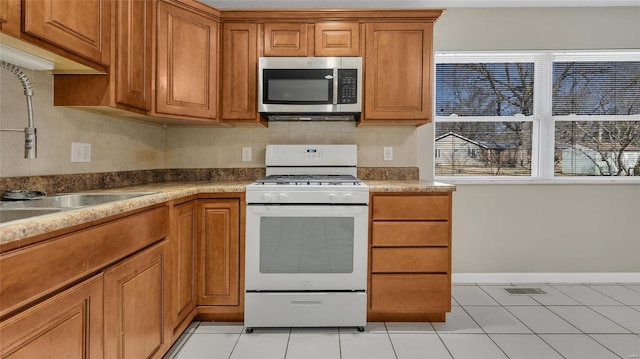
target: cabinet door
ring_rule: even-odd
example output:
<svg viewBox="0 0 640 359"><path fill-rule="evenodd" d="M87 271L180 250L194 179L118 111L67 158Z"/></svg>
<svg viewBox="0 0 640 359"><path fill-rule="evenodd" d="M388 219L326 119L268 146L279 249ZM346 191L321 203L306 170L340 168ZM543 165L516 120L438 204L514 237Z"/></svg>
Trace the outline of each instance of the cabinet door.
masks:
<svg viewBox="0 0 640 359"><path fill-rule="evenodd" d="M221 200L202 200L202 217L201 232L199 237L198 290L198 305L217 305L236 306L240 304L240 245L239 228L240 224L239 215L239 200L235 199Z"/></svg>
<svg viewBox="0 0 640 359"><path fill-rule="evenodd" d="M41 0L37 1L23 1L24 29L25 33L39 38L56 46L62 48L98 63L108 65L110 58L111 10L113 2L108 0L96 0L92 1L80 0Z"/></svg>
<svg viewBox="0 0 640 359"><path fill-rule="evenodd" d="M356 22L323 22L315 24L315 56L359 56L359 24Z"/></svg>
<svg viewBox="0 0 640 359"><path fill-rule="evenodd" d="M222 122L256 122L259 118L257 111L257 24L229 23L223 25L222 70Z"/></svg>
<svg viewBox="0 0 640 359"><path fill-rule="evenodd" d="M172 302L171 313L173 326L174 328L182 322L196 306L195 268L196 260L196 200L174 206L173 212L172 235L171 242L172 268L170 272L172 279Z"/></svg>
<svg viewBox="0 0 640 359"><path fill-rule="evenodd" d="M160 114L215 120L217 116L218 62L218 23L212 19L176 6L161 1L158 5L157 28L158 33L157 56L156 112Z"/></svg>
<svg viewBox="0 0 640 359"><path fill-rule="evenodd" d="M23 358L27 359L42 358L52 359L57 358L63 359L72 358L102 358L103 298L103 278L100 274L77 285L51 298L2 321L0 325L0 358Z"/></svg>
<svg viewBox="0 0 640 359"><path fill-rule="evenodd" d="M2 24L6 23L8 20L8 6L9 0L3 0L1 1L0 2L0 31L2 28Z"/></svg>
<svg viewBox="0 0 640 359"><path fill-rule="evenodd" d="M431 112L431 63L432 41L432 23L368 23L366 27L365 54L365 105L363 122L394 122L399 123L422 124L430 122Z"/></svg>
<svg viewBox="0 0 640 359"><path fill-rule="evenodd" d="M306 23L264 23L264 56L299 56L303 57L308 56L307 40L308 32Z"/></svg>
<svg viewBox="0 0 640 359"><path fill-rule="evenodd" d="M104 274L104 310L106 314L104 322L104 332L105 342L104 348L105 358L161 358L165 351L169 348L170 332L165 326L168 321L165 314L165 305L169 291L165 289L165 280L167 272L164 241L142 252L109 268Z"/></svg>
<svg viewBox="0 0 640 359"><path fill-rule="evenodd" d="M115 99L117 103L134 107L145 110L150 110L151 106L152 50L153 15L155 0L123 0L117 2L116 33L116 58L115 75L116 84Z"/></svg>

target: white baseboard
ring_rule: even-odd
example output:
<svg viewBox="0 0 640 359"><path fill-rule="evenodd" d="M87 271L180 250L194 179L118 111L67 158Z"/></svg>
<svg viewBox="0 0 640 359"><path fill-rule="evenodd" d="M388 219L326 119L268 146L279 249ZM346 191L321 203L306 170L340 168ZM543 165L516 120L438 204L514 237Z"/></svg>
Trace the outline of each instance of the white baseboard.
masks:
<svg viewBox="0 0 640 359"><path fill-rule="evenodd" d="M452 273L452 283L456 284L471 283L484 283L488 284L495 283L640 283L640 272L623 272L619 273Z"/></svg>

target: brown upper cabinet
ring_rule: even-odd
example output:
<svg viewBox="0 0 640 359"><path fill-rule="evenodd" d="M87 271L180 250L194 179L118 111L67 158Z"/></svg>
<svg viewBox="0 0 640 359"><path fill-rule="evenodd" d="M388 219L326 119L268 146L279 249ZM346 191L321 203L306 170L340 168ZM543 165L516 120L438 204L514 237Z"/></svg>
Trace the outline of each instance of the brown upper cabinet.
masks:
<svg viewBox="0 0 640 359"><path fill-rule="evenodd" d="M179 118L196 119L212 122L217 121L218 105L218 31L219 22L213 16L209 17L203 13L193 11L161 0L158 5L157 29L156 96L155 114L160 116L167 115Z"/></svg>
<svg viewBox="0 0 640 359"><path fill-rule="evenodd" d="M429 22L417 22L413 23L366 23L366 37L364 62L365 66L364 89L364 108L363 123L425 124L431 121L431 104L432 34L433 24Z"/></svg>
<svg viewBox="0 0 640 359"><path fill-rule="evenodd" d="M359 24L356 22L336 22L321 22L315 24L315 56L359 56L359 36Z"/></svg>
<svg viewBox="0 0 640 359"><path fill-rule="evenodd" d="M38 1L22 1L24 19L23 28L24 33L102 65L108 65L110 61L111 10L114 2L107 0L86 1L82 0L42 0Z"/></svg>
<svg viewBox="0 0 640 359"><path fill-rule="evenodd" d="M295 56L299 57L314 56L326 57L331 56L359 56L359 22L338 21L307 23L264 23L264 56Z"/></svg>
<svg viewBox="0 0 640 359"><path fill-rule="evenodd" d="M222 109L221 122L256 122L260 120L257 111L257 84L258 56L257 23L224 23L223 27L222 46L222 81L220 90L221 94L221 105Z"/></svg>
<svg viewBox="0 0 640 359"><path fill-rule="evenodd" d="M54 75L54 106L102 106L138 113L144 120L168 124L195 123L219 124L242 123L259 123L263 121L257 111L257 65L259 56L362 56L364 60L363 109L360 124L422 125L431 121L432 101L432 40L433 24L441 14L442 10L379 10L225 11L221 12L194 0L123 0L114 2L101 2L85 5L90 16L99 4L114 13L114 25L112 30L111 59L103 75ZM39 3L24 8L46 20L37 10L50 8ZM7 23L1 23L11 31L15 16L9 11ZM20 2L6 2L9 10L19 6ZM49 4L67 3L60 0L45 0Z"/></svg>
<svg viewBox="0 0 640 359"><path fill-rule="evenodd" d="M107 75L58 74L54 75L54 106L99 106L112 107L145 115L151 108L153 95L152 90L152 60L153 48L152 43L153 37L156 0L123 0L114 2L115 20L111 66Z"/></svg>
<svg viewBox="0 0 640 359"><path fill-rule="evenodd" d="M308 56L309 51L307 46L308 40L308 27L307 23L264 23L264 56L292 56L303 57Z"/></svg>
<svg viewBox="0 0 640 359"><path fill-rule="evenodd" d="M155 21L155 0L121 0L116 3L116 16L115 43L116 53L112 76L115 80L115 102L123 106L129 106L143 110L150 110L152 98L152 59L153 49L152 44Z"/></svg>

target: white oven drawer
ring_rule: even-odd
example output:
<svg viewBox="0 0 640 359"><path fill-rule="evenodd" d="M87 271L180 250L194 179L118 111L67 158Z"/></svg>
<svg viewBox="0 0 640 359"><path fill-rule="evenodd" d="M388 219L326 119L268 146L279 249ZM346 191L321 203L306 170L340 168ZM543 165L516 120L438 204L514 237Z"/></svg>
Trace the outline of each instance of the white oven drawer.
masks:
<svg viewBox="0 0 640 359"><path fill-rule="evenodd" d="M366 323L366 305L367 297L365 292L352 292L340 293L336 292L322 293L260 293L250 292L245 294L245 327L332 327L345 326L364 327Z"/></svg>

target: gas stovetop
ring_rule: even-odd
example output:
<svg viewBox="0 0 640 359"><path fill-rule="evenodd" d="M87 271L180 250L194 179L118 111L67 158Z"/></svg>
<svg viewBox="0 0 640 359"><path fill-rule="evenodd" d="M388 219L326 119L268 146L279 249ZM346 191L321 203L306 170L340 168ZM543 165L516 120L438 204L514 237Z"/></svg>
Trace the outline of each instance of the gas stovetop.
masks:
<svg viewBox="0 0 640 359"><path fill-rule="evenodd" d="M267 185L302 185L300 186L309 185L360 185L361 181L357 177L350 175L335 175L327 174L325 175L272 175L256 180L256 184Z"/></svg>

